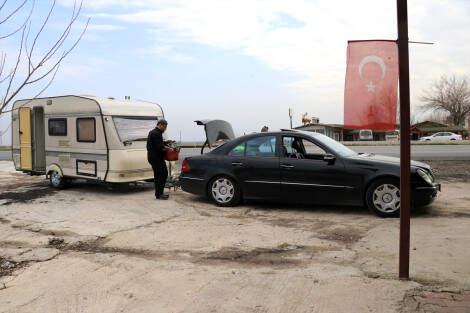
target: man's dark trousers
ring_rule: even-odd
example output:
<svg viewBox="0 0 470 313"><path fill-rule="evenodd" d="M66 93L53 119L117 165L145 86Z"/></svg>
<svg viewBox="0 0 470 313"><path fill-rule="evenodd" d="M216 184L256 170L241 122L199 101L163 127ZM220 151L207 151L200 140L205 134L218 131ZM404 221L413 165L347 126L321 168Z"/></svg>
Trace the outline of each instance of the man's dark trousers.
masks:
<svg viewBox="0 0 470 313"><path fill-rule="evenodd" d="M151 164L152 166L153 171L154 175L155 191L155 196L158 197L162 195L163 195L166 182L168 176L168 172L166 164L164 160L160 160L156 160Z"/></svg>

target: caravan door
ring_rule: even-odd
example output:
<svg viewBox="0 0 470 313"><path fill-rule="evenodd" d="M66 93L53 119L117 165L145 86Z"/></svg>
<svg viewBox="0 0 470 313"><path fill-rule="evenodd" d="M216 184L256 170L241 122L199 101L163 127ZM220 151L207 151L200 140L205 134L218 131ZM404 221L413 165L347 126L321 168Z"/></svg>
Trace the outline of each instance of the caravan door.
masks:
<svg viewBox="0 0 470 313"><path fill-rule="evenodd" d="M23 107L19 109L19 123L20 145L20 168L23 170L32 170L32 144L31 137L32 139L31 132L31 109Z"/></svg>

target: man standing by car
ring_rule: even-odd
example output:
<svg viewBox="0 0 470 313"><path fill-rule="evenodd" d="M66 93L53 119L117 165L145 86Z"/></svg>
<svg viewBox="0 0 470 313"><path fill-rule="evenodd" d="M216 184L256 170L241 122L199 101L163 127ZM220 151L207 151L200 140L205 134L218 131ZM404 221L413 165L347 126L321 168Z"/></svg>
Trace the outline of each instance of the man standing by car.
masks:
<svg viewBox="0 0 470 313"><path fill-rule="evenodd" d="M148 161L151 165L153 170L154 175L155 189L155 195L157 199L166 200L169 198L168 194L164 194L164 189L168 175L168 172L164 156L167 149L164 144L163 135L167 128L167 121L163 119L159 119L157 123L156 127L149 132L147 140L147 155Z"/></svg>

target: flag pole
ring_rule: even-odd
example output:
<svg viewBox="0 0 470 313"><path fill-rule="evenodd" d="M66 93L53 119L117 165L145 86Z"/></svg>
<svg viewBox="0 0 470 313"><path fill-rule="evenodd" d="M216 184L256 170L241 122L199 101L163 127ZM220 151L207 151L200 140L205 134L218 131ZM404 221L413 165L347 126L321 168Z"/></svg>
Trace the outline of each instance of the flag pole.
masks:
<svg viewBox="0 0 470 313"><path fill-rule="evenodd" d="M399 59L399 74L400 118L400 215L399 262L399 278L405 280L409 279L410 241L410 208L411 204L410 171L410 98L409 71L409 50L407 0L397 0L398 51Z"/></svg>

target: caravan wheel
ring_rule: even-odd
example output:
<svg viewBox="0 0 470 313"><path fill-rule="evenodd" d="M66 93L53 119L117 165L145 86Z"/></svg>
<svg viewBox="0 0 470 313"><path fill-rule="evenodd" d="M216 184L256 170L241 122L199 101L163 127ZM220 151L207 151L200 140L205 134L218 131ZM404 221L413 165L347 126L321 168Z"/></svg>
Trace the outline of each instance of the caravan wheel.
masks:
<svg viewBox="0 0 470 313"><path fill-rule="evenodd" d="M49 175L50 182L51 186L57 189L61 189L65 187L65 179L59 172L55 171L51 171Z"/></svg>

